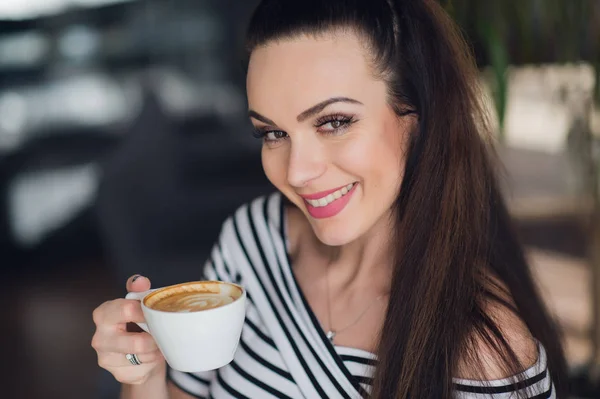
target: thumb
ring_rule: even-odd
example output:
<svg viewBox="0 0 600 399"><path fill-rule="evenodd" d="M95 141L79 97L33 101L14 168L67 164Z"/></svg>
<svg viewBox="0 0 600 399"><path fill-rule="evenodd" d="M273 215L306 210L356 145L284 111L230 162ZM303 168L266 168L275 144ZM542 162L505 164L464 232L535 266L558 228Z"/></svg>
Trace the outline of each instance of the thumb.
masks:
<svg viewBox="0 0 600 399"><path fill-rule="evenodd" d="M149 290L151 286L150 280L146 277L136 274L129 278L126 285L127 292L141 292Z"/></svg>

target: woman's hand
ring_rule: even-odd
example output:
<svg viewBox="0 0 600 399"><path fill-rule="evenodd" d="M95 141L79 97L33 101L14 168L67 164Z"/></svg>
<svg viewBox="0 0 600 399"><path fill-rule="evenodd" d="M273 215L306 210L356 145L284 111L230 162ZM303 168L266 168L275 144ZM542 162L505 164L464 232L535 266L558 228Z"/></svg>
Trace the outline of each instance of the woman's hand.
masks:
<svg viewBox="0 0 600 399"><path fill-rule="evenodd" d="M94 310L93 319L96 326L96 331L92 339L92 346L97 352L99 365L108 371L120 382L126 384L142 384L155 375L159 375L164 378L166 367L165 360L151 335L145 332L127 332L127 323L145 321L139 300L117 299L104 303ZM145 277L137 275L127 279L127 292L142 292L150 289L150 281ZM125 354L136 354L142 365L132 365Z"/></svg>

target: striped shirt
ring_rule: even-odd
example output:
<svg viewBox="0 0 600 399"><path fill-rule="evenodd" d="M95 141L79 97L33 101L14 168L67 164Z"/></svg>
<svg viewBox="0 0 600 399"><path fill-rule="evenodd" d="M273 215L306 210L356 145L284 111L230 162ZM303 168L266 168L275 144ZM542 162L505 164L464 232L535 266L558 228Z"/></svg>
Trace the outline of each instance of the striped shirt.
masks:
<svg viewBox="0 0 600 399"><path fill-rule="evenodd" d="M168 378L182 390L195 397L220 399L237 398L363 398L370 392L376 361L375 355L362 350L334 345L327 339L315 315L309 306L292 272L285 226L285 210L281 194L277 193L262 197L238 209L224 224L218 240L204 269L204 279L234 282L244 286L247 292L247 312L240 342L233 361L228 365L213 371L197 373L185 373L169 369ZM485 381L455 379L455 397L459 399L510 398L518 390L525 390L530 398L556 398L547 368L544 348L540 344L538 362L519 376L517 385L512 379Z"/></svg>

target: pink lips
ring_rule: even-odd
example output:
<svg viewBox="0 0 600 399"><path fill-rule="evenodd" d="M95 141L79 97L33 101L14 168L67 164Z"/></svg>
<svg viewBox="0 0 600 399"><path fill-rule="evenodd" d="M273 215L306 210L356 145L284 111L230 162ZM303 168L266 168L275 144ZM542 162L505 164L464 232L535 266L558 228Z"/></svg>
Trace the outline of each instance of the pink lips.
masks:
<svg viewBox="0 0 600 399"><path fill-rule="evenodd" d="M316 193L312 194L303 195L299 195L305 199L312 200L314 200L319 199L324 197L347 186L348 185L344 185L330 190L329 190Z"/></svg>
<svg viewBox="0 0 600 399"><path fill-rule="evenodd" d="M348 193L324 207L315 207L306 201L307 199L311 200L320 199L346 186L330 190L329 190L314 194L306 195L301 195L305 200L305 204L310 215L315 218L319 219L331 217L335 216L345 208L354 192L356 188L357 184L355 184Z"/></svg>

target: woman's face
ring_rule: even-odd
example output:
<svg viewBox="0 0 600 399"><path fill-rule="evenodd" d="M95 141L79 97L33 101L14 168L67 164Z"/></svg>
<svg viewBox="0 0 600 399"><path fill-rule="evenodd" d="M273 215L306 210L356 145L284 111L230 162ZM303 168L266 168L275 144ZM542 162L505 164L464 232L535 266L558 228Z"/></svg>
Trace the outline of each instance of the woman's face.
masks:
<svg viewBox="0 0 600 399"><path fill-rule="evenodd" d="M247 88L250 116L258 134L263 135L262 163L267 176L274 186L278 189L305 214L318 238L325 244L334 246L347 244L374 230L377 226L386 224L394 201L397 197L404 170L404 155L414 118L398 118L389 105L386 84L375 77L368 61L369 56L359 36L349 33L333 33L317 39L304 36L270 43L252 51L247 78Z"/></svg>

